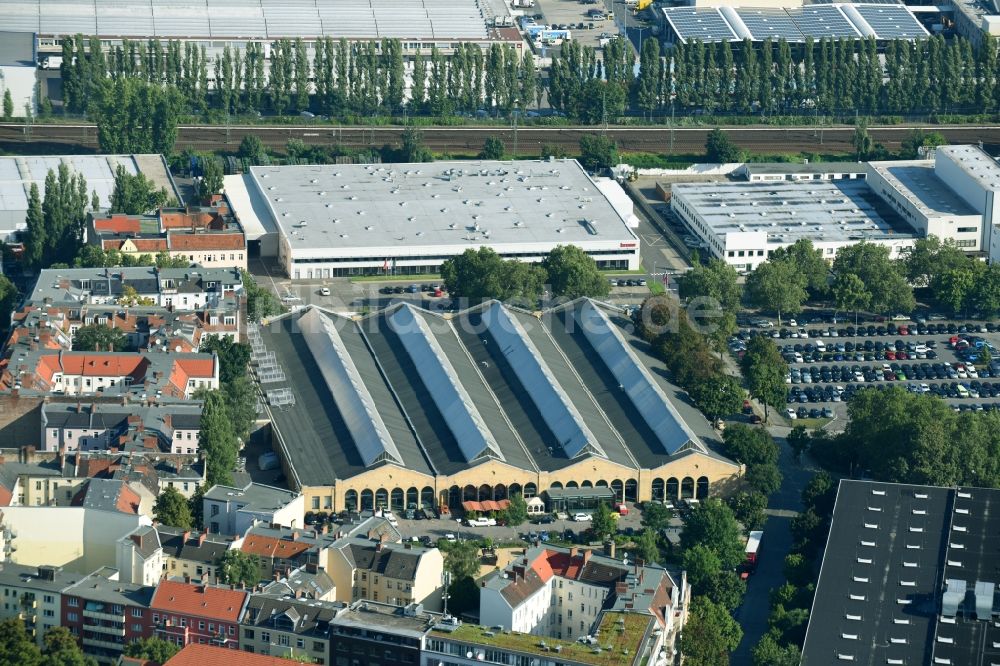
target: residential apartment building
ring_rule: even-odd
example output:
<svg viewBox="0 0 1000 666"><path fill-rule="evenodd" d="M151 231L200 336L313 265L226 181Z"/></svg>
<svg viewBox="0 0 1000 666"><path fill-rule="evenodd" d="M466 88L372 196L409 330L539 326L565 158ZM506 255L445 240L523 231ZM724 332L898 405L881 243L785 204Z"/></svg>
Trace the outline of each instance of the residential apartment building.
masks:
<svg viewBox="0 0 1000 666"><path fill-rule="evenodd" d="M354 603L340 610L330 624L332 651L330 663L336 666L414 666L420 663L420 655L427 635L435 624L441 620L441 615L427 612L417 603L402 608L389 604L364 601Z"/></svg>
<svg viewBox="0 0 1000 666"><path fill-rule="evenodd" d="M314 664L327 665L331 651L331 622L343 605L335 602L307 601L291 598L281 598L253 593L249 598L240 621L240 631L239 646L241 650L257 654L296 658L310 658Z"/></svg>
<svg viewBox="0 0 1000 666"><path fill-rule="evenodd" d="M370 600L400 607L416 603L435 611L440 609L443 568L443 556L437 548L426 548L411 542L399 543L356 537L346 537L333 544L327 551L326 568L337 588L337 600L348 603L359 600Z"/></svg>
<svg viewBox="0 0 1000 666"><path fill-rule="evenodd" d="M524 555L484 582L480 592L480 622L486 626L502 626L505 630L569 640L588 635L605 611L617 609L654 616L661 630L671 637L682 623L683 616L677 612L686 606L687 591L686 578L681 572L678 581L660 566L630 564L587 549L565 548L545 545L529 548Z"/></svg>
<svg viewBox="0 0 1000 666"><path fill-rule="evenodd" d="M248 597L246 592L225 587L179 582L164 579L159 584L152 599L151 606L154 628L158 637L181 646L193 643L215 645L235 650L239 647L238 624Z"/></svg>
<svg viewBox="0 0 1000 666"><path fill-rule="evenodd" d="M302 528L304 520L304 497L299 493L280 488L251 482L241 488L218 485L206 491L203 497L203 513L206 524L212 533L233 534L244 534L256 522L293 528Z"/></svg>
<svg viewBox="0 0 1000 666"><path fill-rule="evenodd" d="M26 629L39 645L42 645L44 633L50 629L62 625L62 592L82 579L83 575L66 571L57 566L29 566L7 561L0 565L0 620L21 619Z"/></svg>
<svg viewBox="0 0 1000 666"><path fill-rule="evenodd" d="M155 586L166 572L167 567L163 550L157 530L154 526L144 525L118 540L116 547L116 565L121 579L125 582L142 585Z"/></svg>
<svg viewBox="0 0 1000 666"><path fill-rule="evenodd" d="M309 562L315 555L319 543L317 534L312 532L285 529L277 526L257 525L250 528L243 537L237 539L234 546L246 554L255 556L259 562L261 580L269 580L276 576L281 577Z"/></svg>
<svg viewBox="0 0 1000 666"><path fill-rule="evenodd" d="M124 481L119 479L98 479L94 478L87 481L72 499L71 506L78 506L90 509L125 513L135 515L147 515L152 514L152 506L155 502L156 496L154 495L143 498Z"/></svg>
<svg viewBox="0 0 1000 666"><path fill-rule="evenodd" d="M8 364L0 377L0 392L15 392L19 394L33 394L79 396L130 396L141 400L154 397L161 399L190 399L198 389L213 390L219 388L219 373L218 360L214 354L185 353L169 354L147 353L89 352L71 352L44 350L24 350L16 349L8 360Z"/></svg>
<svg viewBox="0 0 1000 666"><path fill-rule="evenodd" d="M198 532L162 525L155 525L163 551L163 571L165 576L203 583L215 583L219 582L218 563L227 550L234 547L232 537L212 534L206 531Z"/></svg>
<svg viewBox="0 0 1000 666"><path fill-rule="evenodd" d="M67 587L62 594L62 622L81 642L84 651L105 662L117 660L129 643L153 636L153 625L149 605L155 588L122 582L116 569L104 568L85 577L74 585Z"/></svg>
<svg viewBox="0 0 1000 666"><path fill-rule="evenodd" d="M126 400L111 402L47 402L42 409L42 451L102 451L114 448L122 450L138 449L142 451L197 455L202 408L200 402L182 403L130 403Z"/></svg>
<svg viewBox="0 0 1000 666"><path fill-rule="evenodd" d="M198 266L177 269L148 267L48 269L40 271L39 277L25 302L29 304L49 306L95 304L118 304L125 296L134 294L136 298L150 301L156 306L192 311L218 307L224 297L243 294L242 276L238 268L205 268Z"/></svg>
<svg viewBox="0 0 1000 666"><path fill-rule="evenodd" d="M246 238L242 229L223 198L217 195L208 206L189 206L185 208L164 208L151 215L128 215L124 214L90 215L87 225L87 241L107 251L115 250L125 255L137 257L143 254L155 255L164 253L175 259L180 259L209 268L239 267L245 270L247 266Z"/></svg>

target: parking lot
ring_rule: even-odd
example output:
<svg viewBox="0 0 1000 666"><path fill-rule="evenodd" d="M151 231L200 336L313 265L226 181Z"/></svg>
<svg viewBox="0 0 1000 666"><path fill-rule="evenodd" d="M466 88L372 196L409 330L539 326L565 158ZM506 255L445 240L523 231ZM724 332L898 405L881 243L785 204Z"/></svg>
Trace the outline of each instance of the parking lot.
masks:
<svg viewBox="0 0 1000 666"><path fill-rule="evenodd" d="M611 17L602 20L593 18L588 12L595 10L611 13L601 0L588 0L584 2L577 0L536 0L535 7L525 9L525 14L531 16L540 14L542 18L536 18L536 23L548 25L550 29L569 30L572 38L582 46L601 47L601 37L609 37L619 34ZM552 55L542 53L538 55Z"/></svg>
<svg viewBox="0 0 1000 666"><path fill-rule="evenodd" d="M1000 374L997 363L987 363L988 358L997 358L996 345L1000 344L1000 326L981 322L899 322L864 323L859 326L816 324L783 328L759 327L742 330L730 348L738 356L742 344L755 334L771 337L789 364L786 418L846 418L846 401L858 391L868 388L884 389L895 385L915 393L934 395L946 400L956 411L1000 409Z"/></svg>

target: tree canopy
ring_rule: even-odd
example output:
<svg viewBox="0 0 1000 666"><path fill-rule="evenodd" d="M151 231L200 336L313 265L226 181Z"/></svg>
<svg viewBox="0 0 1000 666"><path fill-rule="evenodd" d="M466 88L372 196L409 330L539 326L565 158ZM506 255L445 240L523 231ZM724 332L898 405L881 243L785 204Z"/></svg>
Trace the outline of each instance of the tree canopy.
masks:
<svg viewBox="0 0 1000 666"><path fill-rule="evenodd" d="M230 549L226 551L217 563L221 581L228 584L242 584L251 588L261 581L260 562L256 555L245 553L239 550Z"/></svg>
<svg viewBox="0 0 1000 666"><path fill-rule="evenodd" d="M101 324L94 324L81 327L74 333L72 346L74 351L125 351L128 343L125 335L120 328L114 328Z"/></svg>
<svg viewBox="0 0 1000 666"><path fill-rule="evenodd" d="M115 171L114 186L110 201L109 213L121 213L134 215L151 213L168 204L169 196L165 188L156 189L155 184L142 173L130 174L123 165L119 164Z"/></svg>
<svg viewBox="0 0 1000 666"><path fill-rule="evenodd" d="M477 250L469 249L459 256L443 261L441 268L441 275L449 293L454 298L468 299L472 303L494 298L502 300L522 299L533 302L541 293L545 277L544 270L539 267L514 260L504 260L491 248L484 246Z"/></svg>
<svg viewBox="0 0 1000 666"><path fill-rule="evenodd" d="M594 259L576 245L564 245L553 248L543 260L540 266L545 272L553 296L573 299L586 296L598 298L607 296L610 290L609 283L601 274Z"/></svg>
<svg viewBox="0 0 1000 666"><path fill-rule="evenodd" d="M193 526L193 522L188 501L173 486L169 486L158 495L153 510L155 519L162 524L189 530Z"/></svg>
<svg viewBox="0 0 1000 666"><path fill-rule="evenodd" d="M709 162L718 163L731 163L740 161L740 149L730 138L728 134L719 128L715 128L708 133L705 148L706 156Z"/></svg>
<svg viewBox="0 0 1000 666"><path fill-rule="evenodd" d="M740 362L740 366L750 394L765 405L765 412L770 408L780 409L785 403L786 393L784 378L787 371L787 364L771 340L763 336L757 336L751 339Z"/></svg>
<svg viewBox="0 0 1000 666"><path fill-rule="evenodd" d="M692 597L688 619L683 631L680 642L680 650L686 665L693 666L728 666L730 653L738 647L743 635L742 630L727 608L703 596Z"/></svg>
<svg viewBox="0 0 1000 666"><path fill-rule="evenodd" d="M753 306L768 311L776 312L780 324L783 315L799 313L808 296L806 288L808 281L807 276L801 272L795 262L788 259L766 261L759 265L748 277L746 281L747 300Z"/></svg>
<svg viewBox="0 0 1000 666"><path fill-rule="evenodd" d="M174 643L155 637L151 637L134 641L125 647L124 654L126 656L150 660L158 663L163 664L177 653L181 648Z"/></svg>
<svg viewBox="0 0 1000 666"><path fill-rule="evenodd" d="M710 497L703 500L691 513L681 534L681 545L686 550L694 547L699 544L709 549L718 557L723 569L734 569L745 557L743 540L737 523L731 509L719 499Z"/></svg>
<svg viewBox="0 0 1000 666"><path fill-rule="evenodd" d="M915 308L913 292L902 271L902 264L890 259L890 247L864 242L840 248L833 265L835 280L844 275L851 274L857 276L865 288L869 307L878 313L891 311L909 313Z"/></svg>
<svg viewBox="0 0 1000 666"><path fill-rule="evenodd" d="M581 164L590 171L596 171L616 166L619 160L616 143L610 138L604 135L590 134L585 134L580 137L579 141Z"/></svg>

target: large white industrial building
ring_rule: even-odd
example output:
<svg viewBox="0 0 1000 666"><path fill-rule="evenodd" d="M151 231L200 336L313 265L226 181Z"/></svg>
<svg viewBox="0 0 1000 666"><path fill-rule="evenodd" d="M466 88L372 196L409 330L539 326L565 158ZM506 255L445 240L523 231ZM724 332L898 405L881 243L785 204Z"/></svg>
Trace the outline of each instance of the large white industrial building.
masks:
<svg viewBox="0 0 1000 666"><path fill-rule="evenodd" d="M933 235L951 241L967 252L985 255L991 262L1000 258L1000 199L995 195L1000 188L1000 165L978 146L939 146L933 159L871 162L864 165L864 179L845 178L823 179L829 164L811 178L802 173L777 181L738 182L673 185L671 207L710 253L745 271L753 270L775 250L807 237L831 261L841 247L865 241L889 246L895 258L917 238Z"/></svg>
<svg viewBox="0 0 1000 666"><path fill-rule="evenodd" d="M557 245L578 245L604 269L638 270L640 240L632 228L638 225L630 200L615 181L594 181L575 160L473 161L410 164L253 167L248 175L226 178L227 194L253 248L263 256L273 255L290 278L306 280L344 276L385 274L398 275L437 273L442 262L469 249L489 247L505 258L537 263Z"/></svg>

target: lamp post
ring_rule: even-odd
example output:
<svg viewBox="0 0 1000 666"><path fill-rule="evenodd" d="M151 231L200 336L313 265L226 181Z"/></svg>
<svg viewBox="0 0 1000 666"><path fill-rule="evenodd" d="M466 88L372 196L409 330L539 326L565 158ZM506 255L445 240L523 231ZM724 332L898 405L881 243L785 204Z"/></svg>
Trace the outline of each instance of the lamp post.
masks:
<svg viewBox="0 0 1000 666"><path fill-rule="evenodd" d="M514 104L513 115L513 132L514 138L513 155L513 159L512 161L517 159L518 151L518 116L520 101L519 97L513 100Z"/></svg>

